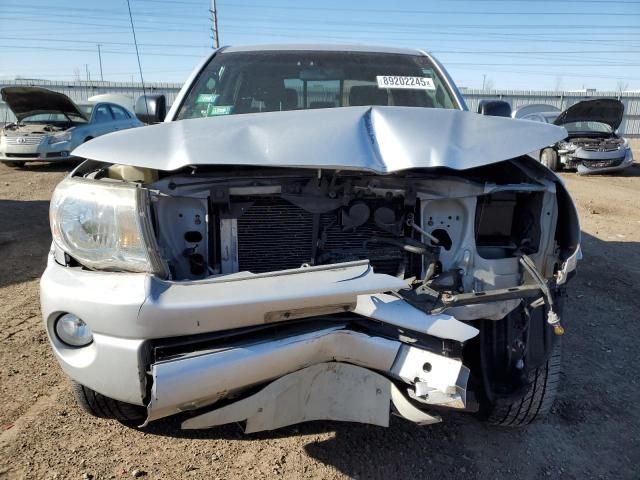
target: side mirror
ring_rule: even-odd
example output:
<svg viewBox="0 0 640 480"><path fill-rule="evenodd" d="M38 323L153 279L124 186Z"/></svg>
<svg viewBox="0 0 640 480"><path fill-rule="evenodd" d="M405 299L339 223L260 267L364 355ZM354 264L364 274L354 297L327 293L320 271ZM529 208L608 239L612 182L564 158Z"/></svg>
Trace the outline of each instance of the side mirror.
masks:
<svg viewBox="0 0 640 480"><path fill-rule="evenodd" d="M135 113L138 119L145 123L150 124L162 122L166 116L166 97L163 95L142 95L136 100L135 107Z"/></svg>
<svg viewBox="0 0 640 480"><path fill-rule="evenodd" d="M511 111L511 106L508 102L500 100L481 100L478 105L477 113L484 115L506 117L511 117L512 109Z"/></svg>

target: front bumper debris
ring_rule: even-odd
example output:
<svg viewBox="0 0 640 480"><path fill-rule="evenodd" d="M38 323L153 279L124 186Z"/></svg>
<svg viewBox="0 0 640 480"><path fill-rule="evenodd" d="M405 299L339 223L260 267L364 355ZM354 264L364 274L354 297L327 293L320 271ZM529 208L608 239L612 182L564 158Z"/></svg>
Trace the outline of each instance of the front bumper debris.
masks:
<svg viewBox="0 0 640 480"><path fill-rule="evenodd" d="M145 274L90 271L60 266L51 255L48 266L41 280L41 305L46 328L56 357L65 372L74 380L108 397L148 407L149 421L181 411L210 405L228 394L273 381L283 376L316 364L331 362L347 363L394 378L405 388L415 390L416 400L428 404L440 391L446 401L456 408L464 404L465 381L456 382L457 376L434 386L435 372L425 377L421 364L415 375L395 371L394 363L404 348L413 348L397 340L348 328L339 320L343 314L399 332L416 332L428 336L441 345L443 341L463 342L478 335L477 329L447 314L429 315L389 293L406 287L405 281L387 275L375 274L367 262L355 262L262 274L239 273L202 281L184 282L167 282ZM306 325L307 331L280 337L273 333L260 340L252 334L245 335L242 345L230 340L215 349L191 348L174 357L155 360L150 346L165 339L180 341L195 336L217 335L226 337L230 331L264 329L272 324L281 332L291 330L297 322ZM94 342L86 347L67 349L53 334L55 320L64 312L72 313L85 321L94 333ZM426 378L426 385L412 386L415 378ZM464 368L459 361L453 360L453 373ZM313 319L314 327L310 329L305 318Z"/></svg>
<svg viewBox="0 0 640 480"><path fill-rule="evenodd" d="M211 425L236 421L239 414L245 420L256 414L252 409L257 405L273 410L285 394L291 404L296 399L305 401L294 406L300 414L321 415L317 418L341 420L340 414L358 416L359 404L351 396L367 396L377 412L377 393L370 397L365 386L377 385L388 393L390 383L383 388L374 380L362 380L377 371L398 381L403 387L403 393L426 405L438 405L455 408L465 408L468 371L461 361L393 340L356 331L344 324L330 327L297 333L257 343L247 342L210 351L195 352L173 359L158 362L151 366L152 386L147 422L183 411L197 409L214 403L222 398L256 385L279 379L262 390L257 396L241 400L239 405L192 421L189 425ZM324 379L345 395L333 397L332 403L340 403L335 408L336 417L331 416L333 411L324 409L312 402L308 411L306 398L319 386L305 377L309 372L283 380L288 375L314 365L329 363L357 365L361 370L348 372L359 378L359 388L353 382L343 386L344 379ZM293 384L301 395L291 397L285 390ZM388 421L376 413L374 423ZM276 423L290 419L287 412L280 420L273 418ZM385 410L388 416L389 404L387 397Z"/></svg>
<svg viewBox="0 0 640 480"><path fill-rule="evenodd" d="M182 429L201 429L246 420L245 433L252 433L267 430L271 430L307 421L318 420L329 420L367 423L385 427L389 426L390 404L400 416L421 425L425 425L439 422L440 418L426 413L415 407L407 400L398 387L385 377L368 369L344 363L329 362L318 364L279 378L256 394L232 404L192 418L182 423Z"/></svg>
<svg viewBox="0 0 640 480"><path fill-rule="evenodd" d="M631 150L627 148L609 151L595 151L582 148L578 148L573 151L560 151L559 153L561 162L569 168L576 168L578 175L586 175L594 173L600 173L620 171L628 167L633 164L633 155Z"/></svg>

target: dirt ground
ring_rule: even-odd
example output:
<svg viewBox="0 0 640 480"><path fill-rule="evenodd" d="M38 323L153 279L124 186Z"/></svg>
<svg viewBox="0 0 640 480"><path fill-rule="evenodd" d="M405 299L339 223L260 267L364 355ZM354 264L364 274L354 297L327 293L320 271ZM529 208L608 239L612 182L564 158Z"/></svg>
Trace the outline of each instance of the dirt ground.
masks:
<svg viewBox="0 0 640 480"><path fill-rule="evenodd" d="M41 165L18 171L0 164L0 410L0 478L104 479L109 478L260 478L514 478L531 479L640 478L640 410L634 403L640 393L638 372L640 368L636 340L640 335L640 167L635 166L620 176L580 177L568 172L562 175L578 205L582 222L584 258L571 285L565 316L564 358L561 390L551 416L522 432L489 428L469 416L451 416L439 425L422 428L396 418L388 429L362 425L316 422L263 434L244 436L236 425L204 431L180 431L176 420L161 421L144 431L132 430L113 421L95 419L83 414L73 402L68 383L51 354L40 318L37 280L44 267L50 240L47 215L49 197L56 183L63 178L66 168Z"/></svg>

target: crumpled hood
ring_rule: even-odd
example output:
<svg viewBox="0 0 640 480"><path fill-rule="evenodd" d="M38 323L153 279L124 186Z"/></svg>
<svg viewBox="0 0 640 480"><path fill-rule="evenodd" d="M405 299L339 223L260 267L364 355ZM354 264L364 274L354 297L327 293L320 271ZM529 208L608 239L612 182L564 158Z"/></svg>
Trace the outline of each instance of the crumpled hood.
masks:
<svg viewBox="0 0 640 480"><path fill-rule="evenodd" d="M9 107L19 121L31 115L43 113L60 113L81 118L87 120L86 116L75 104L70 98L63 94L39 87L5 87L0 90L2 99Z"/></svg>
<svg viewBox="0 0 640 480"><path fill-rule="evenodd" d="M624 110L624 106L621 101L613 99L594 99L579 102L573 105L561 113L553 123L557 125L564 125L569 123L589 121L604 123L610 126L614 131L618 129L622 121Z"/></svg>
<svg viewBox="0 0 640 480"><path fill-rule="evenodd" d="M552 125L485 116L463 111L407 107L354 107L261 113L176 121L118 132L97 138L74 149L73 155L94 160L171 171L190 165L241 165L359 170L385 173L414 168L445 167L462 170L497 162L523 155L566 138L567 130Z"/></svg>

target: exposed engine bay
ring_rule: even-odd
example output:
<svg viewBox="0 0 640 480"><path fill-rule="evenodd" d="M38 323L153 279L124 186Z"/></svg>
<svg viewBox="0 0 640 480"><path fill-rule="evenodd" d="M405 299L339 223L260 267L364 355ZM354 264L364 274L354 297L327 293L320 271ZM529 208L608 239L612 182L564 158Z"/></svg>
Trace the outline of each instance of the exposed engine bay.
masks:
<svg viewBox="0 0 640 480"><path fill-rule="evenodd" d="M399 295L422 310L430 312L444 310L460 319L501 318L520 303L521 298L540 294L540 288L523 267L521 257L526 256L543 281L554 276L570 251L571 239L561 237L556 229L559 216L556 183L516 161L461 172L408 172L384 176L356 172L324 170L233 168L192 170L159 178L147 178L151 207L159 249L167 267L167 277L175 281L190 281L243 272L255 274L368 259L374 271L404 279L409 287ZM121 179L139 174L141 170L121 166L91 173L97 178L104 176Z"/></svg>
<svg viewBox="0 0 640 480"><path fill-rule="evenodd" d="M23 123L17 122L3 126L2 131L9 136L13 133L18 133L21 135L46 135L66 130L74 126L73 122L38 123Z"/></svg>
<svg viewBox="0 0 640 480"><path fill-rule="evenodd" d="M584 162L586 166L595 168L612 167L619 165L625 158L627 147L627 143L624 139L613 134L609 135L593 135L588 137L583 135L569 136L567 140L558 143L558 153L562 162L569 168L573 168Z"/></svg>

